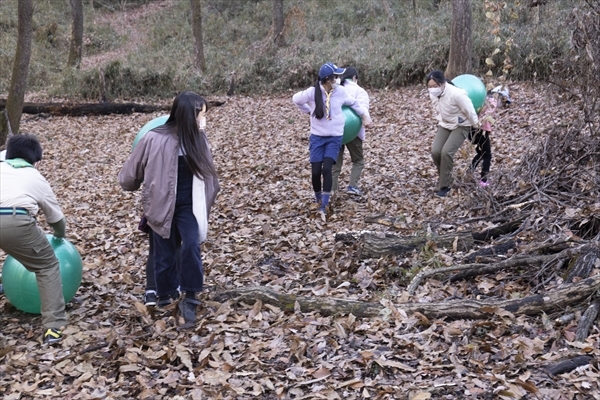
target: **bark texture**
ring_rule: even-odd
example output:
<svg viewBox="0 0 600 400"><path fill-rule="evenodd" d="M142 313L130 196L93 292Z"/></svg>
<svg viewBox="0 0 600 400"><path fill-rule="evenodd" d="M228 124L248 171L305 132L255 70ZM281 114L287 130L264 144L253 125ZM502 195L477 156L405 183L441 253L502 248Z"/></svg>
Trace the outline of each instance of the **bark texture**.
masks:
<svg viewBox="0 0 600 400"><path fill-rule="evenodd" d="M10 124L10 129L14 135L19 132L20 123L27 84L28 72L31 55L33 4L33 0L19 0L18 5L18 33L17 44L10 85L6 105L7 117L0 117L0 145L3 145L6 141L9 129L7 124Z"/></svg>
<svg viewBox="0 0 600 400"><path fill-rule="evenodd" d="M452 21L450 49L448 63L445 73L446 78L450 80L459 75L471 73L472 69L472 13L471 0L452 0Z"/></svg>
<svg viewBox="0 0 600 400"><path fill-rule="evenodd" d="M283 0L273 0L273 27L274 43L279 46L285 45L284 34L284 9Z"/></svg>
<svg viewBox="0 0 600 400"><path fill-rule="evenodd" d="M204 72L206 70L206 66L204 52L203 40L202 27L202 23L201 0L190 0L191 4L192 18L192 27L194 39L195 47L195 59L196 67L200 72Z"/></svg>
<svg viewBox="0 0 600 400"><path fill-rule="evenodd" d="M600 288L600 274L574 284L566 285L551 292L543 294L538 294L519 299L507 300L503 299L482 301L469 299L456 301L429 303L406 303L394 305L397 310L403 310L408 313L418 312L429 318L472 319L488 318L493 315L506 312L516 315L536 315L542 312L549 313L561 310L568 306L582 301ZM366 302L325 297L307 297L288 294L282 294L265 287L248 287L218 293L213 300L220 302L233 299L251 304L258 301L275 306L284 311L290 312L297 309L303 312L317 312L323 315L342 314L352 314L358 317L374 317L388 312L382 304L373 302Z"/></svg>
<svg viewBox="0 0 600 400"><path fill-rule="evenodd" d="M84 18L83 11L82 0L68 0L71 8L72 20L72 26L68 59L68 66L79 68L81 62L83 41Z"/></svg>

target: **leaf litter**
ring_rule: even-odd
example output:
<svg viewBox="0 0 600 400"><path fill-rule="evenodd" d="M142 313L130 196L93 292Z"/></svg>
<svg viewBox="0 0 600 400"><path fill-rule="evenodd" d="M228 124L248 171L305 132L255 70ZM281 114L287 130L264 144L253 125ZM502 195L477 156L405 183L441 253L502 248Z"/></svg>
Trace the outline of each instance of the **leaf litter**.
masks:
<svg viewBox="0 0 600 400"><path fill-rule="evenodd" d="M358 245L345 245L333 239L336 232L372 230L408 235L455 227L458 221L474 220L462 229L484 230L492 222L480 217L493 214L492 205L464 189L495 197L515 189L502 176L518 169L527 150L542 139L546 128L573 122L576 106L557 99L545 87L522 83L510 86L514 103L502 112L493 139L492 185L486 194L476 187L476 178L466 172L475 149L466 142L456 156L457 181L463 185L444 200L432 196L437 174L429 153L436 121L423 88L370 92L374 125L369 128L364 146L366 165L359 185L366 194L360 199L339 192L324 223L313 204L308 159L309 120L294 108L290 94L268 97L224 97L225 105L208 111L208 132L222 188L211 216L209 239L202 247L206 286L195 327L179 331L176 312L160 317L143 305L148 237L136 229L141 213L140 194L121 191L116 176L140 127L161 114L72 118L24 116L22 131L38 134L46 151L40 169L54 189L67 218L67 235L82 255L84 266L82 286L67 307L70 320L63 342L50 348L40 345L40 317L19 312L0 296L0 393L4 399L52 398L79 399L252 399L360 399L499 398L600 399L597 362L554 377L544 373L544 365L583 353L600 358L600 334L597 323L585 343L573 342L572 329L544 316L529 317L498 313L486 321L431 319L418 313L408 315L398 307L404 302L442 301L453 296L472 297L491 295L502 284L504 297L522 296L532 289L529 283L510 272L453 282L430 279L412 296L405 291L408 281L392 270L410 270L424 256L416 253L361 260ZM220 291L257 286L296 295L378 302L388 311L374 318L358 318L351 314L322 315L316 312L289 311L261 302L216 302L213 297ZM431 248L440 263L461 263L464 252ZM395 216L394 226L375 225L364 221L369 215ZM351 166L347 154L339 185L345 187ZM574 204L563 211L573 217L583 209ZM523 233L521 241L534 240Z"/></svg>

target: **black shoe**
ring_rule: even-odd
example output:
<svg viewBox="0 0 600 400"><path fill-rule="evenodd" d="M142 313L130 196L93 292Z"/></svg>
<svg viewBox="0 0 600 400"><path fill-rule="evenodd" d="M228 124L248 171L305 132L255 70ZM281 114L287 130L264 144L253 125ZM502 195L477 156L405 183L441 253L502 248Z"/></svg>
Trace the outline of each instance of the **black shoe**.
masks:
<svg viewBox="0 0 600 400"><path fill-rule="evenodd" d="M160 310L161 309L165 309L174 304L179 298L179 292L175 292L163 298L162 296L158 297L158 300L156 304L156 308Z"/></svg>
<svg viewBox="0 0 600 400"><path fill-rule="evenodd" d="M442 187L435 195L438 197L447 197L447 196L450 191L450 187Z"/></svg>
<svg viewBox="0 0 600 400"><path fill-rule="evenodd" d="M147 306L156 306L157 304L158 298L156 292L153 290L147 290L144 296L144 304Z"/></svg>
<svg viewBox="0 0 600 400"><path fill-rule="evenodd" d="M52 328L48 328L43 335L43 343L46 344L53 344L57 343L61 341L63 337L62 332L58 329Z"/></svg>
<svg viewBox="0 0 600 400"><path fill-rule="evenodd" d="M202 303L194 298L191 298L186 295L179 303L178 306L186 326L190 327L194 325L196 321L196 307Z"/></svg>

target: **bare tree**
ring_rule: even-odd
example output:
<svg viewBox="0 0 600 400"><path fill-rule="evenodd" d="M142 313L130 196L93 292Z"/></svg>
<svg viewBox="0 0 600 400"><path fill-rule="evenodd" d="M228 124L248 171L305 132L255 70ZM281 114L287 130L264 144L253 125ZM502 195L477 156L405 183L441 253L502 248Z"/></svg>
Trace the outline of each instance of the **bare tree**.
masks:
<svg viewBox="0 0 600 400"><path fill-rule="evenodd" d="M196 67L199 71L204 72L206 68L203 43L202 26L201 0L190 0L191 4L192 18L192 24L193 34L195 41L195 57Z"/></svg>
<svg viewBox="0 0 600 400"><path fill-rule="evenodd" d="M68 66L73 66L79 68L82 56L83 34L83 11L82 0L68 0L71 8L72 20L72 26L68 59Z"/></svg>
<svg viewBox="0 0 600 400"><path fill-rule="evenodd" d="M18 33L17 44L10 85L7 99L5 112L0 115L0 145L3 145L6 141L9 131L15 134L19 131L20 122L24 101L25 90L26 90L29 65L31 54L32 32L33 0L18 0Z"/></svg>
<svg viewBox="0 0 600 400"><path fill-rule="evenodd" d="M472 70L472 11L471 0L452 0L452 16L451 39L448 65L444 75L451 79L461 74L470 73Z"/></svg>
<svg viewBox="0 0 600 400"><path fill-rule="evenodd" d="M285 44L284 36L283 32L284 26L284 11L283 0L273 0L273 27L274 41L276 45L281 46Z"/></svg>

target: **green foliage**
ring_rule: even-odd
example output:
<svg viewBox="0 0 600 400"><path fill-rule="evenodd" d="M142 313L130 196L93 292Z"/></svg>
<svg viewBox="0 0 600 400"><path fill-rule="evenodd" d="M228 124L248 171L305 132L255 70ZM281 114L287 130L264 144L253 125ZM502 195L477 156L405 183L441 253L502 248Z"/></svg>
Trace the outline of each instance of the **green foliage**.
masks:
<svg viewBox="0 0 600 400"><path fill-rule="evenodd" d="M84 58L97 55L106 55L99 62L75 72L66 67L71 21L67 1L36 0L33 49L28 90L45 91L54 96L97 98L102 92L100 74L104 70L106 95L110 98L129 98L143 96L171 97L177 91L190 89L205 93L225 93L234 79L236 94L263 93L308 87L314 83L319 66L327 61L356 66L366 87L381 88L420 84L431 69L445 69L448 57L451 23L450 1L417 0L415 10L411 1L313 0L284 0L286 46L276 48L271 37L272 0L206 0L202 1L204 47L207 69L203 74L194 68L194 44L189 1L177 1L160 7L152 0L102 0L84 1ZM498 46L502 52L493 55L495 76L500 76L505 49L514 66L509 77L514 80L545 79L553 72L554 61L568 53L569 31L565 21L573 5L566 0L551 2L537 10L513 0L501 11L502 38L514 40L511 48L495 42L483 2L473 2L473 47L475 74L483 75L487 70L485 62ZM16 39L16 1L0 2L0 93L8 91ZM137 13L135 19L124 20L133 27L110 23L123 13L134 9ZM144 4L155 11L142 12Z"/></svg>

